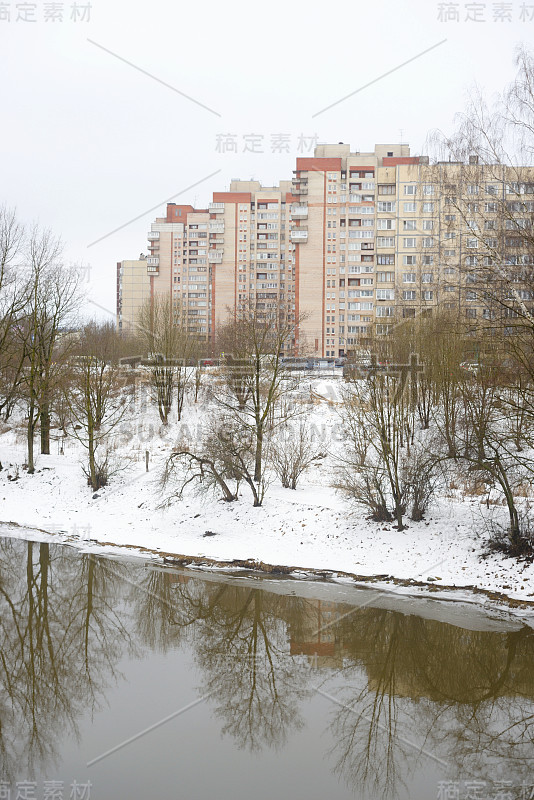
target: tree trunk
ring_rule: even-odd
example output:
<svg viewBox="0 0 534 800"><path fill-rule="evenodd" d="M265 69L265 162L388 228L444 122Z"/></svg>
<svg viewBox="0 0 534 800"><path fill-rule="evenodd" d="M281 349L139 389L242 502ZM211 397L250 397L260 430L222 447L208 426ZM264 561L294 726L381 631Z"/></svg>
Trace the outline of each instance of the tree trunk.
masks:
<svg viewBox="0 0 534 800"><path fill-rule="evenodd" d="M50 454L50 411L48 402L44 402L41 409L40 420L41 453L42 454Z"/></svg>
<svg viewBox="0 0 534 800"><path fill-rule="evenodd" d="M90 483L94 492L99 488L97 484L96 466L95 457L95 449L93 432L91 424L89 425L88 434L88 444Z"/></svg>
<svg viewBox="0 0 534 800"><path fill-rule="evenodd" d="M254 479L257 483L261 480L262 468L262 458L263 436L263 430L261 429L257 429L256 438L255 466Z"/></svg>
<svg viewBox="0 0 534 800"><path fill-rule="evenodd" d="M28 474L34 474L35 470L34 455L34 433L35 423L33 417L34 411L34 407L33 403L30 403L27 431L28 462Z"/></svg>

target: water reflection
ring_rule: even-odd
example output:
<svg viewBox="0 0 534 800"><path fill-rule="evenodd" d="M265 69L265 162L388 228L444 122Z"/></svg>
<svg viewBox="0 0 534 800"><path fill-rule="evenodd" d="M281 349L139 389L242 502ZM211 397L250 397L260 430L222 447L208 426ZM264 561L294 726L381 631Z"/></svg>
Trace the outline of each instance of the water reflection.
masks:
<svg viewBox="0 0 534 800"><path fill-rule="evenodd" d="M97 709L110 683L117 678L115 666L120 655L134 646L117 609L122 587L109 581L105 562L99 559L74 557L66 548L52 547L48 544L0 539L0 665L2 688L0 699L0 749L2 778L11 781L23 764L30 775L43 764L57 764L60 759L58 744L64 735L78 736L77 718L88 710Z"/></svg>
<svg viewBox="0 0 534 800"><path fill-rule="evenodd" d="M394 794L399 788L400 777L424 768L429 761L447 764L446 774L466 781L476 777L490 785L503 776L517 788L531 777L533 752L534 632L528 627L508 633L471 631L414 616L369 609L347 616L336 628L339 644L347 654L342 672L345 683L339 694L344 705L332 722L335 742L336 768L350 785L369 786L384 796ZM358 681L362 667L365 674L365 682ZM350 687L353 681L361 683L356 690Z"/></svg>
<svg viewBox="0 0 534 800"><path fill-rule="evenodd" d="M323 724L333 738L327 764L354 791L395 796L420 773L447 775L453 779L507 780L517 787L532 779L534 726L534 632L529 627L505 631L473 631L421 617L367 607L357 608L327 601L286 595L259 588L259 581L208 580L173 571L79 555L63 547L0 538L0 668L3 682L0 698L0 777L13 782L22 765L25 774L59 763L64 737L79 736L79 719L112 697L120 660L145 657L152 652L192 654L200 676L199 695L208 694L219 730L239 747L253 751L280 747L304 725L303 710L320 693L326 709Z"/></svg>

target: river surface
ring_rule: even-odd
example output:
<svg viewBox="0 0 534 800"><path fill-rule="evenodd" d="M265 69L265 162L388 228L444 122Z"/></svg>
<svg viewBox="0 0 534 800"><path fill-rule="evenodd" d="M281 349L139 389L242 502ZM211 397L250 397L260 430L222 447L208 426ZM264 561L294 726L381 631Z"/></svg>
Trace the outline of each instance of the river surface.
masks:
<svg viewBox="0 0 534 800"><path fill-rule="evenodd" d="M395 798L410 800L513 800L534 797L534 630L511 618L491 616L475 606L404 598L330 584L218 575L161 567L134 560L80 554L68 546L0 537L0 797L11 800L153 800L205 800Z"/></svg>

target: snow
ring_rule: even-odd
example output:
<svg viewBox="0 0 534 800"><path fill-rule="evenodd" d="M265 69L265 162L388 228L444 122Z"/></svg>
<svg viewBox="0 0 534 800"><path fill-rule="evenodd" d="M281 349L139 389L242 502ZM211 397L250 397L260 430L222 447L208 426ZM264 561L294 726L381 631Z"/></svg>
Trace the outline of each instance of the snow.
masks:
<svg viewBox="0 0 534 800"><path fill-rule="evenodd" d="M364 509L354 511L330 485L328 469L317 465L305 475L296 491L271 483L261 508L253 508L249 490L243 487L238 502L226 503L214 496L187 494L184 499L162 509L158 477L181 425L193 430L207 410L201 405L188 407L184 421L162 429L148 413L117 440L116 456L127 466L94 499L81 468L85 452L75 440L68 438L63 456L59 454L59 442L53 445L54 454L37 456L37 472L31 477L22 467L25 455L22 428L5 430L0 436L0 530L2 535L23 537L28 534L74 545L83 551L129 552L152 558L171 555L191 557L199 567L204 559L219 562L249 562L242 566L270 565L292 567L295 575L327 572L329 578L352 583L374 578L373 587L391 590L401 596L426 595L473 601L487 606L500 604L495 592L518 603L517 613L534 616L534 566L496 553L489 555L479 524L483 509L480 496L463 501L443 497L432 508L426 520L416 523L409 521L406 530L398 531L392 523L378 524L366 519ZM312 386L316 400L313 421L334 436L337 425L336 386L323 381ZM145 472L145 448L150 451L150 472ZM424 585L409 585L413 580Z"/></svg>

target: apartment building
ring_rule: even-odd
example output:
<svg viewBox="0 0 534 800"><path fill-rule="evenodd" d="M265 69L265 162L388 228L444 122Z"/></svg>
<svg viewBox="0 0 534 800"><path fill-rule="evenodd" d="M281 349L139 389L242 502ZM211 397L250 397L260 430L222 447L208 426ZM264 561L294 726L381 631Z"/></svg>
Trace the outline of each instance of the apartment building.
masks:
<svg viewBox="0 0 534 800"><path fill-rule="evenodd" d="M189 205L168 204L165 217L157 218L148 234L149 246L149 255L147 259L147 270L150 280L150 291L152 298L156 294L168 294L172 297L175 322L183 325L192 336L207 341L211 332L211 313L212 275L210 267L215 254L209 253L212 221L209 210L195 209Z"/></svg>
<svg viewBox="0 0 534 800"><path fill-rule="evenodd" d="M141 253L139 260L124 260L117 263L117 330L127 332L134 332L136 323L142 308L150 296L150 280L147 268L147 257Z"/></svg>
<svg viewBox="0 0 534 800"><path fill-rule="evenodd" d="M213 218L211 236L211 258L215 266L212 271L212 331L216 333L217 329L242 306L252 303L268 315L281 309L288 319L295 319L295 278L292 254L289 247L288 236L290 218L286 199L291 187L291 181L282 182L276 187L262 187L259 182L232 180L229 192L215 192L209 209Z"/></svg>
<svg viewBox="0 0 534 800"><path fill-rule="evenodd" d="M488 288L510 294L527 305L532 298L524 279L533 255L531 224L534 213L534 169L479 164L474 156L465 163L443 162L431 165L427 156L412 156L407 144L377 144L371 153L352 152L348 143L316 146L313 157L297 158L293 178L274 187L262 187L258 181L233 180L227 192L215 192L207 209L199 210L187 205L168 204L166 217L157 219L151 227L146 267L151 293L171 292L177 317L186 322L190 333L208 341L215 341L218 328L249 301L265 309L283 309L289 320L299 320L290 349L302 355L340 357L376 336L386 335L404 320L431 314L439 306L471 321L492 319L499 311L499 303L490 304Z"/></svg>

